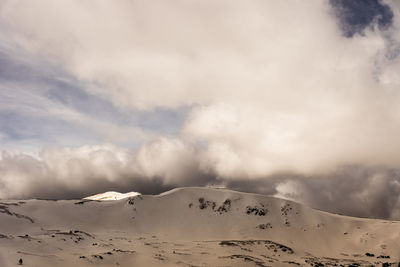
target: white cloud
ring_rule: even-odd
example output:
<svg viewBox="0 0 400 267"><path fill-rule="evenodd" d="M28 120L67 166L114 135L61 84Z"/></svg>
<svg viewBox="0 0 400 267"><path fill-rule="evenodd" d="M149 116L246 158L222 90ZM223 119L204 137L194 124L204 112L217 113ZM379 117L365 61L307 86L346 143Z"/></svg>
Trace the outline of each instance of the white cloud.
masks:
<svg viewBox="0 0 400 267"><path fill-rule="evenodd" d="M328 2L312 1L306 4L297 0L290 3L255 1L248 2L236 1L224 1L216 4L212 1L180 1L173 4L161 1L151 2L129 1L94 1L90 2L72 1L57 3L44 0L38 2L12 1L3 3L1 18L10 33L7 37L30 51L49 57L58 62L77 77L94 83L90 89L107 96L120 105L147 108L157 106L175 107L183 104L212 103L216 101L271 103L284 100L282 96L294 89L298 89L298 96L311 85L315 87L325 80L321 76L330 75L332 69L340 69L360 64L359 59L370 60L368 51L350 44L359 42L344 41L329 13ZM344 55L327 52L333 48ZM351 53L352 62L344 58Z"/></svg>
<svg viewBox="0 0 400 267"><path fill-rule="evenodd" d="M195 151L193 147L178 140L161 138L148 143L135 152L111 145L83 146L74 148L58 147L48 147L44 149L37 155L14 152L3 152L0 161L0 198L23 198L35 196L49 196L57 198L61 197L82 196L83 192L94 193L105 190L107 186L117 187L123 190L127 190L141 183L146 185L145 187L151 188L151 183L156 179L162 179L162 184L154 187L172 186L178 184L189 184L197 179L196 172L198 168Z"/></svg>
<svg viewBox="0 0 400 267"><path fill-rule="evenodd" d="M205 159L220 176L242 176L257 177L287 169L310 172L344 163L369 163L398 165L399 147L397 140L400 118L397 118L399 93L395 88L396 78L392 65L398 62L384 59L389 39L379 31L367 30L364 36L357 35L353 38L343 38L327 1L266 2L262 1L241 2L181 1L176 3L127 1L96 1L90 2L72 1L57 3L43 0L32 2L20 1L4 2L0 20L7 25L10 39L34 53L43 55L59 63L74 76L88 84L87 90L107 97L119 106L149 109L156 107L178 107L182 105L198 104L183 129L184 138L205 142L209 145ZM108 131L104 134L117 135L121 132ZM110 128L91 122L93 127Z"/></svg>

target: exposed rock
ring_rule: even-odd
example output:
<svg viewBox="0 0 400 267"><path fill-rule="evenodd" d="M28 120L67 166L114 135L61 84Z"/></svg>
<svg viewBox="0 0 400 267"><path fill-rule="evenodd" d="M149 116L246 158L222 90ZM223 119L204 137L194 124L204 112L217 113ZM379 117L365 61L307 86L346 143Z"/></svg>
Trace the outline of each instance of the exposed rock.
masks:
<svg viewBox="0 0 400 267"><path fill-rule="evenodd" d="M261 207L253 206L255 207L249 206L247 206L246 209L246 213L249 215L253 214L257 216L264 216L268 213L268 209Z"/></svg>

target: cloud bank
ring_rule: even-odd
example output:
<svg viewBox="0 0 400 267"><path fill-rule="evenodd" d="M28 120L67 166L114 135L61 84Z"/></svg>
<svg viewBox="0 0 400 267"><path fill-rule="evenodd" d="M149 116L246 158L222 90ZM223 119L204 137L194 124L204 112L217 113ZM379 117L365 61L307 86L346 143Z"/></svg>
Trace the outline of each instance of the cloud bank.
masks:
<svg viewBox="0 0 400 267"><path fill-rule="evenodd" d="M400 219L400 170L383 167L372 168L361 165L350 165L339 167L327 174L315 174L308 176L293 172L277 173L258 178L235 178L219 175L209 168L209 158L205 151L176 139L168 139L162 138L146 144L136 151L118 148L112 145L90 146L74 148L50 147L42 150L38 156L2 152L0 163L0 198L29 198L62 199L81 198L97 192L112 190L123 192L136 190L146 194L157 194L179 186L210 186L225 187L237 190L277 196L297 201L319 209L336 213L362 217Z"/></svg>
<svg viewBox="0 0 400 267"><path fill-rule="evenodd" d="M0 162L0 198L17 197L75 197L107 190L131 189L135 191L156 192L177 186L222 184L235 189L274 194L295 199L319 208L359 215L398 218L397 189L398 180L396 169L400 169L400 106L399 48L400 40L399 5L394 1L368 1L371 7L356 15L362 5L346 6L343 1L201 1L177 1L173 3L162 1L72 1L58 2L42 0L33 2L4 0L0 4L1 41L8 46L14 46L57 66L81 84L85 93L103 100L126 113L135 110L150 112L159 108L174 110L187 107L187 115L175 136L151 135L139 127L118 127L118 131L113 131L114 123L99 123L90 115L84 122L90 121L89 128L104 129L104 143L117 143L118 137L126 140L148 135L137 149L131 150L115 145L44 148L38 155L4 152ZM354 203L346 206L344 200ZM383 212L376 207L386 207Z"/></svg>
<svg viewBox="0 0 400 267"><path fill-rule="evenodd" d="M37 155L3 152L0 162L0 198L53 198L57 199L70 198L79 198L92 193L110 190L126 191L134 189L144 193L158 193L178 186L205 185L214 178L198 171L198 164L195 147L189 146L176 139L166 139L162 138L148 143L134 152L111 145L85 146L76 148L50 147L44 149Z"/></svg>

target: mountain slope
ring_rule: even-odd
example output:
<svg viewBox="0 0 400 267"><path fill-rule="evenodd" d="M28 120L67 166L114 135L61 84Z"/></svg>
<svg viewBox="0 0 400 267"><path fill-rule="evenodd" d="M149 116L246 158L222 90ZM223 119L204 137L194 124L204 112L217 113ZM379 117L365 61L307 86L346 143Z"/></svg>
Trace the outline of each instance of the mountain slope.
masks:
<svg viewBox="0 0 400 267"><path fill-rule="evenodd" d="M356 218L331 214L313 209L291 201L260 195L243 193L222 189L198 188L179 188L156 196L140 195L121 200L109 201L74 200L52 201L39 200L17 201L6 200L0 203L0 266L14 266L21 257L27 266L70 266L74 264L81 266L107 266L139 264L139 266L242 266L280 266L330 264L344 265L357 264L368 266L385 262L392 263L399 261L400 255L400 222Z"/></svg>

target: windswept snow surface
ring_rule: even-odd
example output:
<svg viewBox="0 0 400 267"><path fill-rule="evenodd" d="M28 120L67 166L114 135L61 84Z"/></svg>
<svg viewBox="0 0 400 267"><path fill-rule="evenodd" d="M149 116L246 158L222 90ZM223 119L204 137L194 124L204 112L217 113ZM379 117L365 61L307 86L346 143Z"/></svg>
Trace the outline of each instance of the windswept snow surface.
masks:
<svg viewBox="0 0 400 267"><path fill-rule="evenodd" d="M50 267L139 266L318 266L383 266L398 266L400 259L400 222L349 217L324 212L287 200L255 194L244 193L223 189L199 188L179 188L160 195L138 195L124 199L109 201L99 201L99 199L119 197L119 193L94 195L96 200L0 200L0 267L16 266L21 258L24 266Z"/></svg>
<svg viewBox="0 0 400 267"><path fill-rule="evenodd" d="M111 191L91 196L86 197L83 199L90 200L106 200L104 201L111 200L119 200L131 197L135 197L136 196L141 195L141 193L135 192L122 193Z"/></svg>

